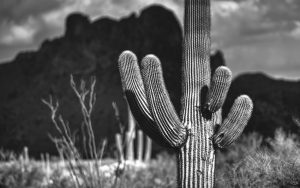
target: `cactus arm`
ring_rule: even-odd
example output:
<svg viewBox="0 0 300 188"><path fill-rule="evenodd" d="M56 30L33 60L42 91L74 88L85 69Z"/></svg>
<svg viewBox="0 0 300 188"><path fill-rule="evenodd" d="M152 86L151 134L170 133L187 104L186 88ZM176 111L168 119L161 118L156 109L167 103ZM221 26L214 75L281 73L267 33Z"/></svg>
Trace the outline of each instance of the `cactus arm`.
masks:
<svg viewBox="0 0 300 188"><path fill-rule="evenodd" d="M124 51L119 58L119 68L123 90L125 94L128 103L133 114L139 125L149 137L151 137L154 141L163 146L167 147L171 147L163 137L160 132L157 126L152 117L146 97L144 89L144 86L135 54L129 51Z"/></svg>
<svg viewBox="0 0 300 188"><path fill-rule="evenodd" d="M182 126L182 125L171 102L167 91L164 83L162 71L161 64L159 60L156 56L152 55L147 55L142 61L142 76L144 81L147 99L152 115L160 130L162 134L169 143L174 147L178 147L182 145L186 140L186 128Z"/></svg>
<svg viewBox="0 0 300 188"><path fill-rule="evenodd" d="M213 137L214 145L215 145L220 148L224 148L228 146L238 138L244 129L247 123L250 118L253 108L253 104L251 99L246 95L242 95L236 99L227 117Z"/></svg>
<svg viewBox="0 0 300 188"><path fill-rule="evenodd" d="M213 113L219 110L223 105L227 95L231 82L232 78L232 74L230 70L226 67L225 66L221 66L217 68L212 79L212 82L210 90L207 101L208 110Z"/></svg>

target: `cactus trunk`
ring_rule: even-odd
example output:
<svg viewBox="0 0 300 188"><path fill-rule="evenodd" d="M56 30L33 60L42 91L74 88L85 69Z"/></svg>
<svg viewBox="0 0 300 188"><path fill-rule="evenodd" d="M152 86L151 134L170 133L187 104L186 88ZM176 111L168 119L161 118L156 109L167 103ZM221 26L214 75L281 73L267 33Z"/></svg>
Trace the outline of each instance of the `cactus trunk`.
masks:
<svg viewBox="0 0 300 188"><path fill-rule="evenodd" d="M217 68L211 79L210 64L209 65L210 56L210 0L185 0L185 15L183 53L183 84L182 109L180 117L177 115L171 102L164 83L160 60L155 55L148 55L142 60L141 70L137 62L137 58L131 51L126 51L121 54L119 60L119 68L121 76L122 84L126 97L135 118L145 133L156 142L164 146L174 148L177 154L178 183L178 187L191 188L197 187L210 188L214 187L215 155L215 149L219 148L223 148L229 145L238 138L250 118L253 106L251 99L247 96L243 95L236 99L228 116L222 122L221 110L230 86L232 74L228 68L222 66Z"/></svg>
<svg viewBox="0 0 300 188"><path fill-rule="evenodd" d="M143 158L143 154L144 142L143 133L140 129L138 132L138 136L137 151L137 160L141 162L142 162Z"/></svg>
<svg viewBox="0 0 300 188"><path fill-rule="evenodd" d="M210 4L209 0L185 0L185 21L184 25L183 68L184 72L183 79L182 116L183 124L189 127L189 136L184 146L182 147L177 155L178 161L178 187L207 187L213 187L214 183L215 150L211 139L209 139L213 133L213 125L212 121L220 122L219 117L215 116L210 120L205 119L201 114L201 110L199 108L201 105L201 98L206 94L205 91L206 87L209 87L210 81L210 67L209 63L210 47Z"/></svg>
<svg viewBox="0 0 300 188"><path fill-rule="evenodd" d="M125 138L126 140L126 160L133 161L134 159L134 149L133 140L135 132L126 132Z"/></svg>
<svg viewBox="0 0 300 188"><path fill-rule="evenodd" d="M152 146L152 141L147 135L146 137L146 147L144 156L144 160L146 163L150 161L151 160Z"/></svg>
<svg viewBox="0 0 300 188"><path fill-rule="evenodd" d="M179 188L187 187L200 188L198 187L205 188L212 188L214 184L214 174L215 158L214 151L210 151L212 152L207 156L209 158L206 160L202 160L201 157L199 159L198 157L201 156L201 152L199 153L198 149L201 150L202 148L195 149L194 151L191 151L190 147L191 149L192 142L196 142L192 138L190 143L186 143L189 145L182 148L177 156L178 157L177 161L178 173L177 183Z"/></svg>
<svg viewBox="0 0 300 188"><path fill-rule="evenodd" d="M199 121L194 122L191 126L190 136L188 138L184 146L180 148L179 152L177 153L178 181L178 187L191 187L200 188L198 187L208 188L213 187L214 183L215 152L215 150L211 137L213 132L211 124L220 123L221 119L221 115L219 111L216 116L209 122L203 118L200 118Z"/></svg>
<svg viewBox="0 0 300 188"><path fill-rule="evenodd" d="M118 153L118 159L120 163L121 161L121 163L125 160L124 157L123 149L122 138L121 134L116 134L115 136L115 140Z"/></svg>

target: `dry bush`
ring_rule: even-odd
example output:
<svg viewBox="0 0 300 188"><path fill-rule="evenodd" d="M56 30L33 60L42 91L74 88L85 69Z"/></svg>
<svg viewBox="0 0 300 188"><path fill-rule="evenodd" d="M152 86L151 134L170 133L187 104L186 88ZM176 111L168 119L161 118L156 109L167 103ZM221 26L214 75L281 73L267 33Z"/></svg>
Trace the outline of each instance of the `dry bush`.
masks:
<svg viewBox="0 0 300 188"><path fill-rule="evenodd" d="M50 136L50 137L55 144L58 151L67 163L67 167L70 173L71 181L73 179L74 187L79 188L79 187L88 188L101 187L103 186L102 177L102 173L100 170L101 162L104 150L106 143L106 138L99 147L96 143L92 124L91 117L96 100L96 95L95 90L96 80L94 76L91 79L89 88L86 87L86 82L82 80L78 88L71 74L70 84L79 101L83 119L81 128L83 152L80 152L78 143L76 143L76 135L72 134L70 127L68 122L63 119L62 115L57 114L59 106L59 101L54 102L51 95L48 102L43 99L42 102L48 106L51 111L51 119L54 125L60 136L58 138ZM84 161L87 157L91 160Z"/></svg>
<svg viewBox="0 0 300 188"><path fill-rule="evenodd" d="M273 188L280 187L300 187L300 148L299 141L295 135L284 133L281 129L276 131L275 138L269 140L270 148L265 147L257 149L255 152L251 151L251 146L249 152L247 152L249 145L241 145L238 143L235 147L245 147L245 150L239 154L235 153L231 154L226 154L222 170L217 177L217 187L242 187L240 188L267 187ZM230 161L230 156L238 156L236 155L245 156L237 162L232 164L226 162ZM256 137L243 137L249 141Z"/></svg>

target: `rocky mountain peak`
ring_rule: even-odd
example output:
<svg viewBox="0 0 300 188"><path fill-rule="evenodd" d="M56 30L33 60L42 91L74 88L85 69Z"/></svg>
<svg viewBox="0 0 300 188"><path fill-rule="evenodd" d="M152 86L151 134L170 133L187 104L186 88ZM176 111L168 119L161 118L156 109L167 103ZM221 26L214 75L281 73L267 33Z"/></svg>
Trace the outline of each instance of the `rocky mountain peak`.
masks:
<svg viewBox="0 0 300 188"><path fill-rule="evenodd" d="M88 28L90 24L90 20L89 20L88 16L84 15L81 13L73 13L69 15L66 20L66 30L65 35L72 38L84 34L86 29Z"/></svg>

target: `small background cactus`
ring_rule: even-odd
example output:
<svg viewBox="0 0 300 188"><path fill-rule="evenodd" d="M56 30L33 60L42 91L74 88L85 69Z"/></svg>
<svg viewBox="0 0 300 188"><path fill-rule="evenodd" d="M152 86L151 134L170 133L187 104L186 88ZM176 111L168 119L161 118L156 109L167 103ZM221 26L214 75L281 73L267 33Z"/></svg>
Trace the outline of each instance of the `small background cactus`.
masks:
<svg viewBox="0 0 300 188"><path fill-rule="evenodd" d="M119 161L122 163L126 161L131 162L138 162L146 164L150 161L151 157L152 149L152 143L151 139L147 136L146 135L145 151L144 148L144 133L136 128L136 122L128 105L128 131L124 133L123 132L123 125L121 125L118 108L115 102L113 102L112 105L114 109L116 118L120 125L120 132L122 133L117 133L115 136L115 141L118 152ZM134 144L134 141L136 137L137 135L137 144L135 148ZM124 150L126 151L126 155L124 155Z"/></svg>

